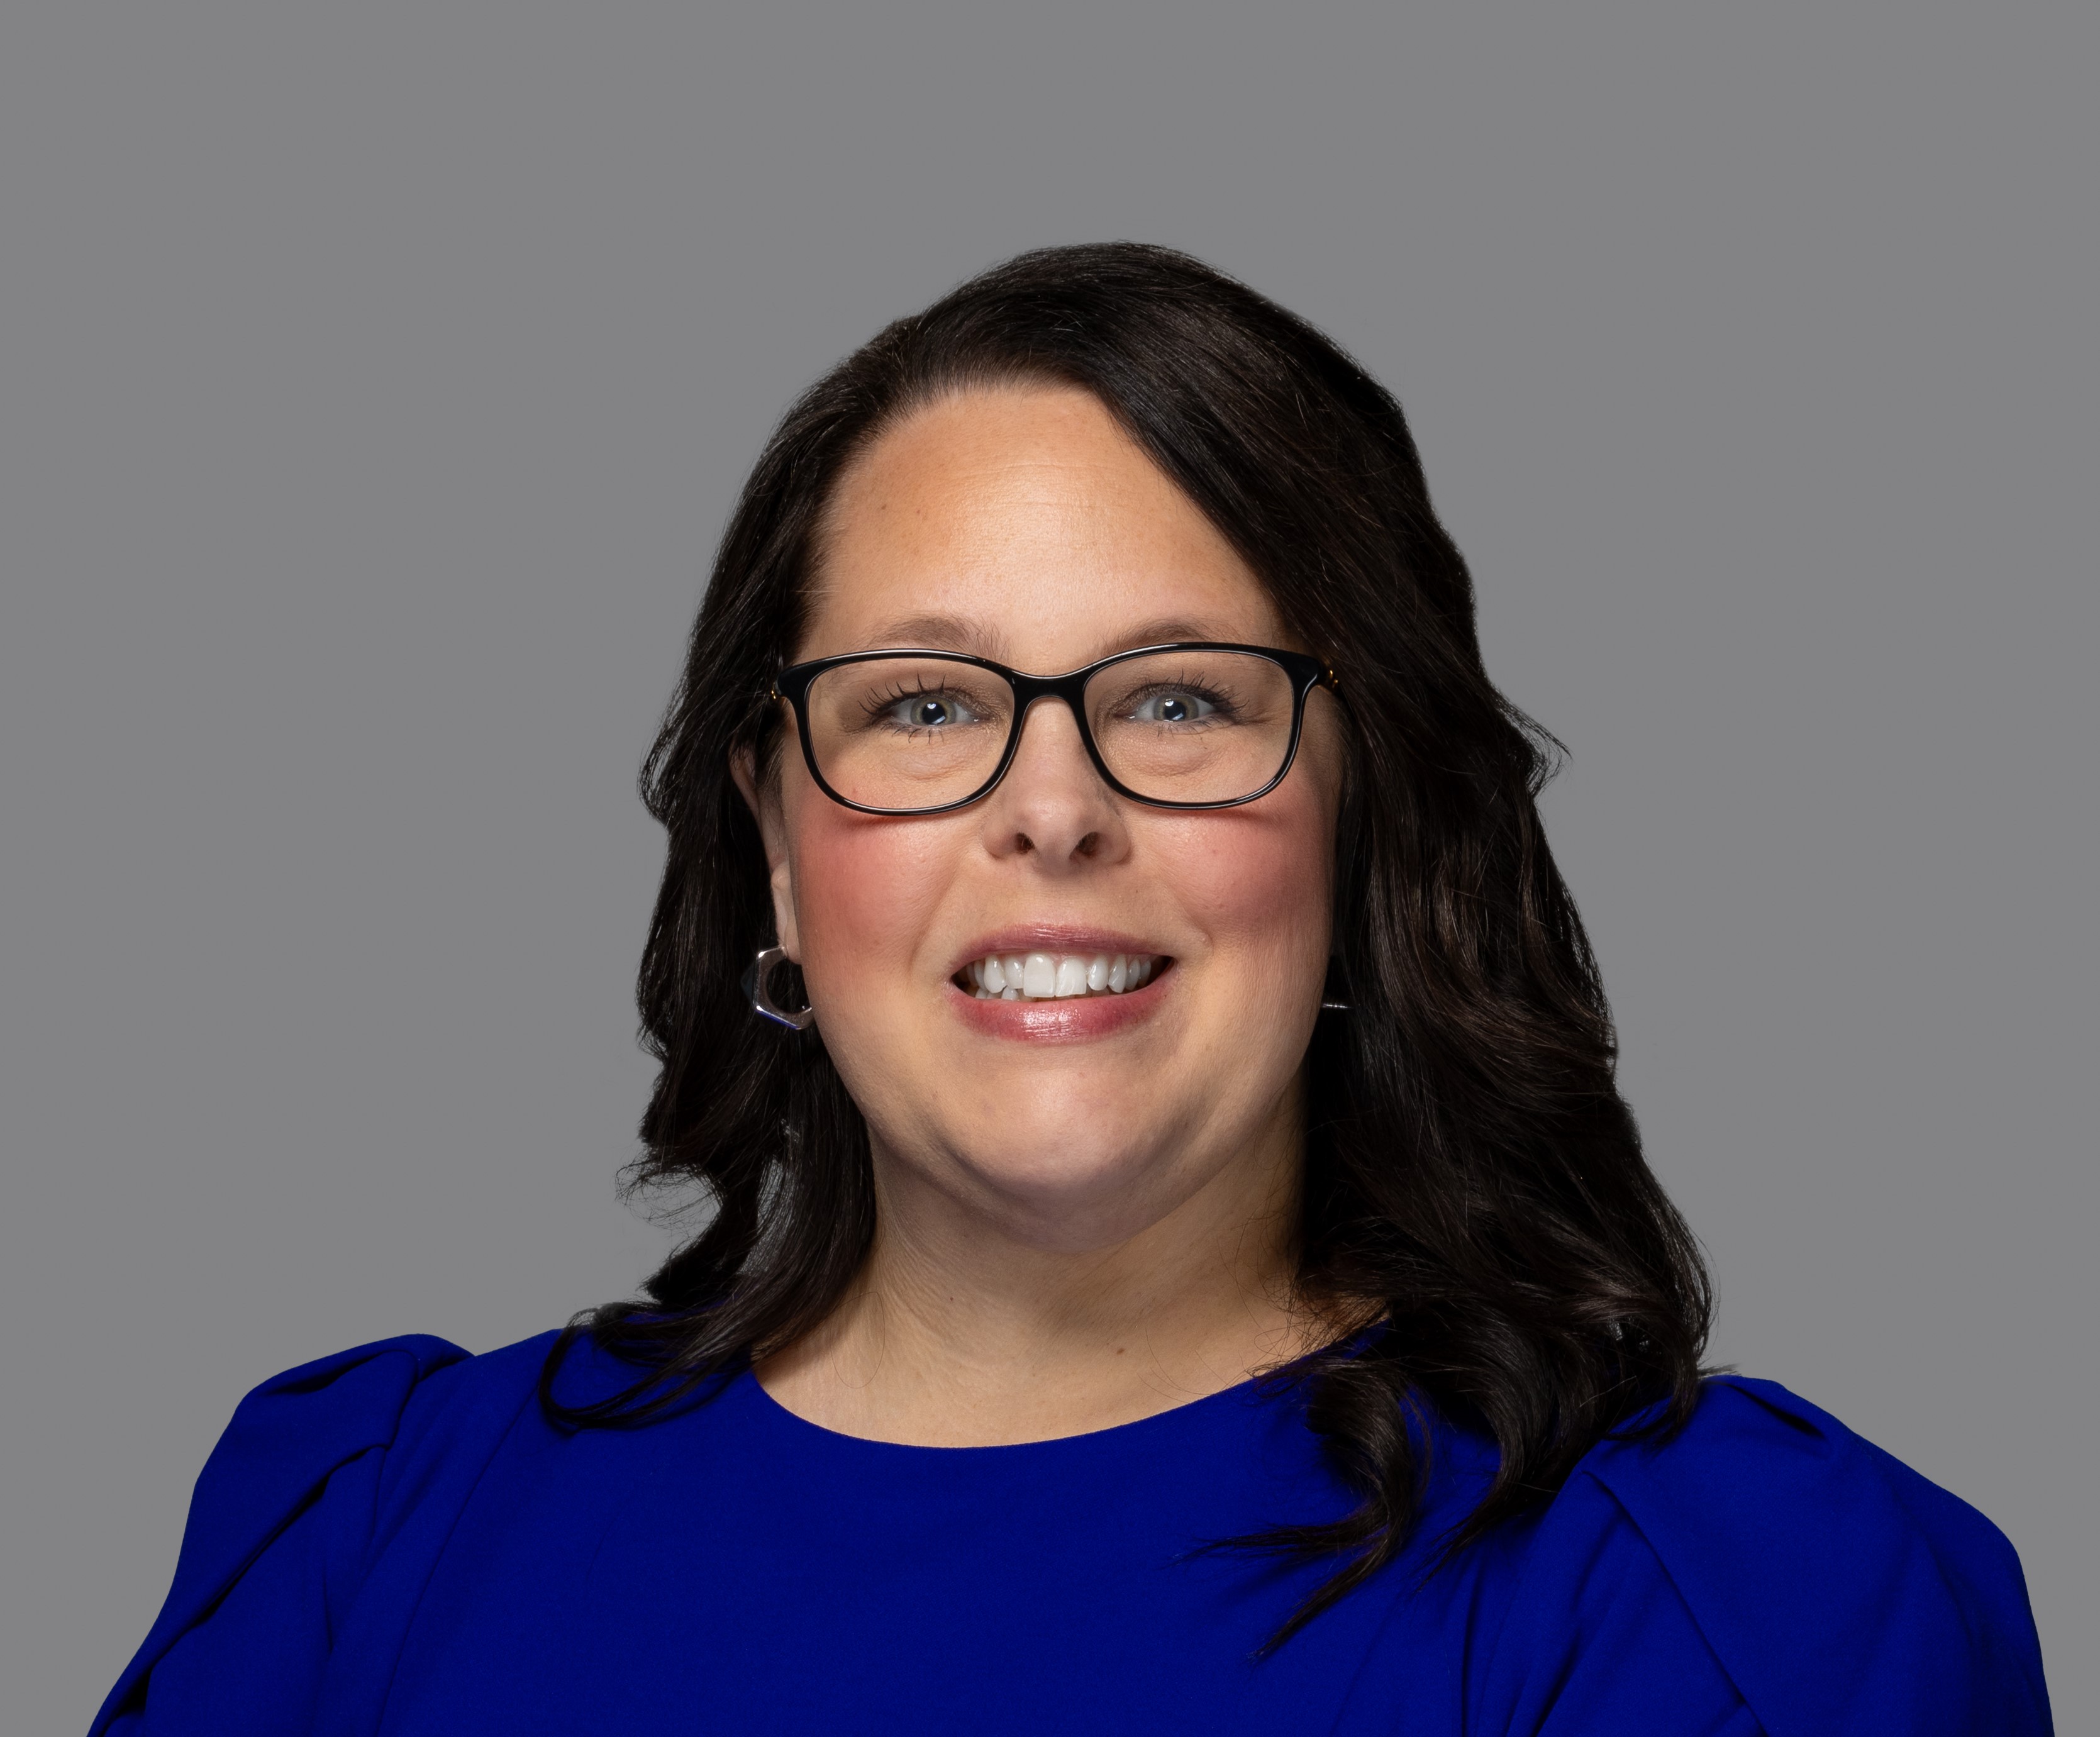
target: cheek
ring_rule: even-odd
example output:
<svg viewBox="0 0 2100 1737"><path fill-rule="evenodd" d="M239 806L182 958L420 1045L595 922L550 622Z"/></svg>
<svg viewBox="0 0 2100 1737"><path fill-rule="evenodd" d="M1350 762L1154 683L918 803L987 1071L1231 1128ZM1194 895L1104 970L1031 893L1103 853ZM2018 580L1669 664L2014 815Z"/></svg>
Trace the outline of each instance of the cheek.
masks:
<svg viewBox="0 0 2100 1737"><path fill-rule="evenodd" d="M1332 822L1321 804L1295 800L1266 801L1243 809L1166 820L1155 842L1154 862L1174 889L1176 901L1214 944L1215 963L1263 974L1282 972L1291 977L1323 972L1330 937Z"/></svg>
<svg viewBox="0 0 2100 1737"><path fill-rule="evenodd" d="M949 877L944 827L931 822L906 823L857 815L827 800L796 815L793 831L795 905L805 972L815 991L884 981L903 990L917 940L925 932Z"/></svg>

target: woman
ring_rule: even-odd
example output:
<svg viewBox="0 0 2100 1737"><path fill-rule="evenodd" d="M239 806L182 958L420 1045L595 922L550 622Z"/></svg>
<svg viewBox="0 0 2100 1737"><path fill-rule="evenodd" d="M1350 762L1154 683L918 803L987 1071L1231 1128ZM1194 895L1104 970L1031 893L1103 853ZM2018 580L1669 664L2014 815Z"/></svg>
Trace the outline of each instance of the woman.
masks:
<svg viewBox="0 0 2100 1737"><path fill-rule="evenodd" d="M170 1603L95 1727L113 1732L805 1731L2033 1732L2049 1719L2018 1564L1989 1523L1777 1387L1699 1373L1710 1298L1694 1242L1642 1161L1595 971L1535 810L1550 744L1486 681L1464 564L1434 517L1398 407L1302 322L1184 256L1126 245L1025 255L885 332L805 395L761 457L730 527L645 787L670 846L639 994L660 1074L638 1179L698 1185L717 1210L633 1304L479 1359L430 1338L386 1342L292 1371L249 1397L204 1472Z"/></svg>

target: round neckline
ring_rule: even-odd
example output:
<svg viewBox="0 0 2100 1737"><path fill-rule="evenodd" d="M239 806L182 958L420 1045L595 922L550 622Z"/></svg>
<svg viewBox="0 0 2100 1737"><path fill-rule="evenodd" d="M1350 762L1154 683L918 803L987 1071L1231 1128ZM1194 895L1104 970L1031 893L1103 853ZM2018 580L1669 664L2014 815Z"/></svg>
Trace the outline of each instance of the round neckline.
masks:
<svg viewBox="0 0 2100 1737"><path fill-rule="evenodd" d="M765 1389L748 1362L739 1378L749 1385L761 1410L772 1414L784 1427L807 1436L844 1444L848 1448L901 1455L936 1456L981 1456L1019 1455L1032 1451L1082 1449L1088 1444L1117 1445L1133 1440L1140 1432L1151 1432L1187 1419L1198 1411L1234 1400L1250 1403L1268 1376L1250 1376L1234 1384L1127 1422L1060 1435L1016 1442L948 1445L902 1442L858 1435L819 1424L792 1410Z"/></svg>

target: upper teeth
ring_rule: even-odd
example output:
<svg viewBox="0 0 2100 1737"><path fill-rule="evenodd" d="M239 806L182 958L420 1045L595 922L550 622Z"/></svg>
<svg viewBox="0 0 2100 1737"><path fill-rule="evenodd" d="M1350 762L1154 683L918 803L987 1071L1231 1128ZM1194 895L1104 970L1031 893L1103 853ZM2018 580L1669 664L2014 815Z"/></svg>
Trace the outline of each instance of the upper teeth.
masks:
<svg viewBox="0 0 2100 1737"><path fill-rule="evenodd" d="M1054 999L1106 993L1120 994L1143 985L1162 963L1158 955L1122 954L1065 954L1033 953L989 955L965 967L960 975L977 999Z"/></svg>

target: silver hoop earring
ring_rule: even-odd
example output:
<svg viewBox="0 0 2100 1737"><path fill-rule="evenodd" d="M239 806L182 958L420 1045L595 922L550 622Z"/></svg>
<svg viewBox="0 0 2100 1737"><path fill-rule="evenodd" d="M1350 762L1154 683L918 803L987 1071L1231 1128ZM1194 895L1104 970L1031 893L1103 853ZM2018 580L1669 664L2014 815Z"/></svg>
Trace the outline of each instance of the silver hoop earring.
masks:
<svg viewBox="0 0 2100 1737"><path fill-rule="evenodd" d="M755 1012L765 1017L795 1031L805 1030L814 1021L814 1007L806 1006L795 1012L783 1008L773 1000L767 983L773 968L788 959L784 949L776 945L762 949L741 979L742 988Z"/></svg>

